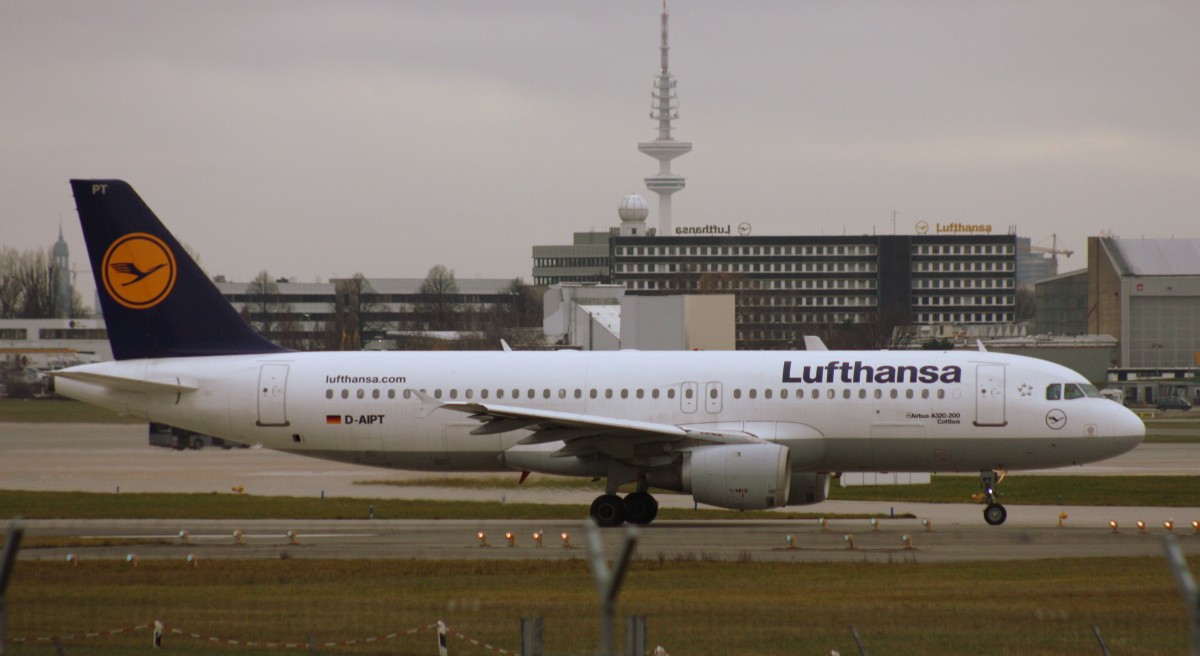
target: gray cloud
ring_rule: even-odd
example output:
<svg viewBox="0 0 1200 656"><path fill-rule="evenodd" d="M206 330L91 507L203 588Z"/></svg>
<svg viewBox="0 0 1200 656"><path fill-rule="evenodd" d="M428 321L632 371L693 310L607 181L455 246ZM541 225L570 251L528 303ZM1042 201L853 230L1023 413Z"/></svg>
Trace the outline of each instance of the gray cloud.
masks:
<svg viewBox="0 0 1200 656"><path fill-rule="evenodd" d="M649 85L657 67L658 2L219 3L133 2L11 2L0 5L0 195L0 244L21 248L46 247L55 238L60 215L77 263L84 253L66 179L87 176L127 178L212 271L245 281L261 269L306 280L333 275L417 276L441 262L462 276L529 276L530 245L568 242L571 232L615 224L615 206L627 192L646 193L641 179L656 169L635 143L654 138ZM1194 237L1200 179L1199 9L1193 2L1054 2L961 3L945 2L672 3L672 60L681 105L676 137L694 142L694 152L674 162L689 187L675 197L676 224L750 221L758 234L890 231L892 209L903 232L919 219L993 224L1041 241L1054 232L1070 247L1082 250L1084 236L1110 229L1125 237Z"/></svg>

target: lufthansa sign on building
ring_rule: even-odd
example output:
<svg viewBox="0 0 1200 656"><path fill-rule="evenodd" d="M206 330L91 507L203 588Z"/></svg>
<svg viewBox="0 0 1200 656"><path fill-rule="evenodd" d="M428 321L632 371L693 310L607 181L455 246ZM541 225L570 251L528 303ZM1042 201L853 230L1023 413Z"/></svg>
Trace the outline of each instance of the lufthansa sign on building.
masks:
<svg viewBox="0 0 1200 656"><path fill-rule="evenodd" d="M936 234L953 233L982 234L991 234L993 227L989 224L965 224L957 222L953 222L948 224L936 223L934 231ZM918 221L915 227L918 234L923 235L927 234L931 230L927 221Z"/></svg>
<svg viewBox="0 0 1200 656"><path fill-rule="evenodd" d="M674 230L675 235L679 236L698 235L729 235L733 234L731 225L726 225L722 226L714 224L710 224L706 226L686 226L676 227ZM751 232L751 227L749 223L743 222L738 227L738 234L742 236L748 236Z"/></svg>

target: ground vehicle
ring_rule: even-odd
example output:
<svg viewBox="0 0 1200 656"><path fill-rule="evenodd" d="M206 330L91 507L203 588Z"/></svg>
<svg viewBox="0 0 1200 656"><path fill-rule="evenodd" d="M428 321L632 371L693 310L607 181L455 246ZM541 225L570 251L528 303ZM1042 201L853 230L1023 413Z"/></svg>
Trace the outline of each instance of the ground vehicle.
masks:
<svg viewBox="0 0 1200 656"><path fill-rule="evenodd" d="M239 448L248 448L248 445L202 434L195 433L163 424L150 422L148 430L149 434L148 441L151 446L159 446L178 450L189 449L199 450L207 446L219 447L224 449Z"/></svg>
<svg viewBox="0 0 1200 656"><path fill-rule="evenodd" d="M1160 410L1170 410L1174 409L1179 410L1190 410L1192 406L1187 400L1179 397L1172 396L1170 397L1164 397L1159 399L1155 407Z"/></svg>

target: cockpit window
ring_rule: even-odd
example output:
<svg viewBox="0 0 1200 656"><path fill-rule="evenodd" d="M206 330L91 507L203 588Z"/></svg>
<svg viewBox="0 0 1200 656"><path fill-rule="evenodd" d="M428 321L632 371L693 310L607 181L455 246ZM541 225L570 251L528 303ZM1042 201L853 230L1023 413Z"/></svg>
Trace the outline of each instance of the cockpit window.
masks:
<svg viewBox="0 0 1200 656"><path fill-rule="evenodd" d="M1046 399L1053 401L1062 399L1071 400L1082 398L1103 398L1103 396L1094 385L1084 383L1082 384L1073 383L1063 384L1055 383L1047 386L1046 391Z"/></svg>

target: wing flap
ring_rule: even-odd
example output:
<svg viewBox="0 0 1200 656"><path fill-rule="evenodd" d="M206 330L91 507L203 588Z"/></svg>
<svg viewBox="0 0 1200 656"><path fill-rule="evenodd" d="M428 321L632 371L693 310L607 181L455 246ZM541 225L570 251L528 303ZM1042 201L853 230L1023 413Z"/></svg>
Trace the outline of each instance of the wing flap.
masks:
<svg viewBox="0 0 1200 656"><path fill-rule="evenodd" d="M758 443L764 441L753 434L741 431L701 429L654 422L647 422L607 416L564 412L535 408L476 402L464 403L439 403L436 408L463 413L484 423L472 431L472 435L486 435L515 430L527 430L532 432L518 442L524 446L562 441L565 446L554 455L562 457L595 453L599 452L614 456L627 449L615 447L632 441L640 444L650 442L684 442L688 445L705 444L739 444ZM422 396L429 402L434 399Z"/></svg>

